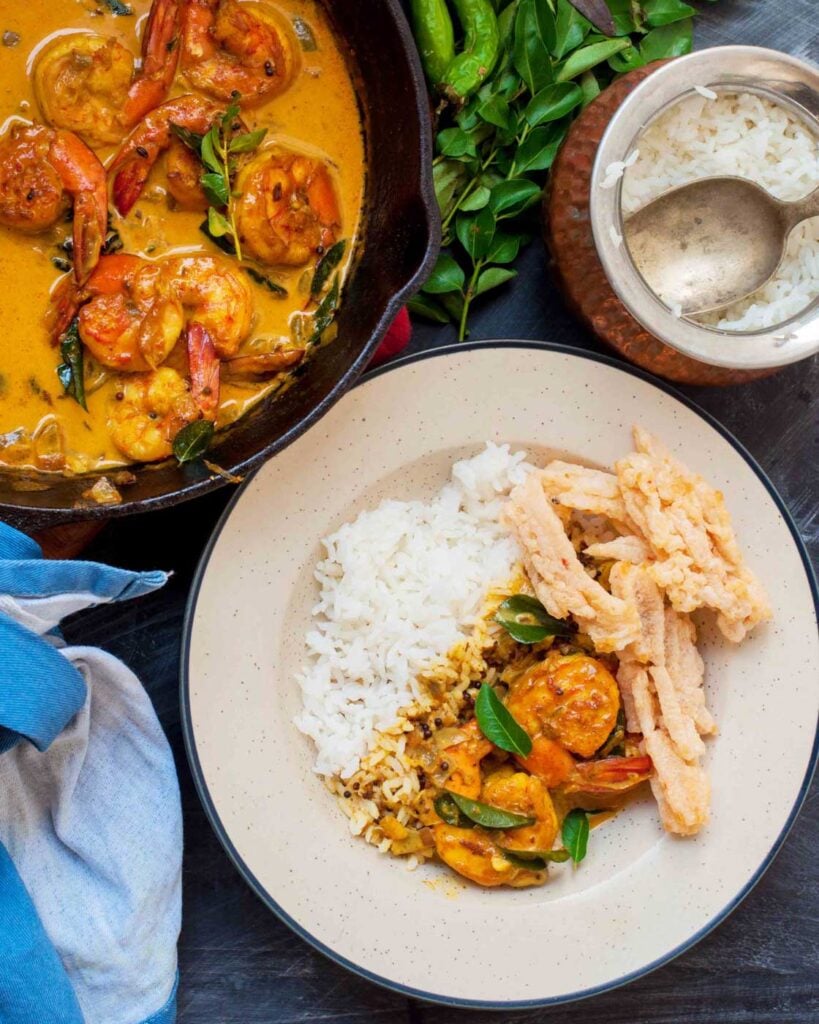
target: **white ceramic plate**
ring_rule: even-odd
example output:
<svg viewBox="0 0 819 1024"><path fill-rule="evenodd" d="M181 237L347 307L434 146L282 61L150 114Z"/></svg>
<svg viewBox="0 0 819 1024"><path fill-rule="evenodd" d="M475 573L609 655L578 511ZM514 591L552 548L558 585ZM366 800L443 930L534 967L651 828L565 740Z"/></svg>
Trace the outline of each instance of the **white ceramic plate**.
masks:
<svg viewBox="0 0 819 1024"><path fill-rule="evenodd" d="M507 1007L559 1002L610 989L662 964L701 938L739 903L774 857L799 809L816 762L819 707L819 647L809 563L784 505L748 454L714 422L639 372L578 352L519 342L452 348L409 359L374 375L340 401L322 421L259 471L235 496L203 557L190 600L182 667L182 707L189 757L202 800L222 843L248 882L271 909L318 949L365 977L421 998L456 1004ZM543 889L486 891L457 881L433 864L413 872L348 833L346 820L311 768L312 746L291 724L300 702L293 674L304 660L303 636L316 590L312 575L322 537L380 499L428 497L444 482L453 459L475 454L487 438L527 448L538 459L557 452L606 466L631 448L630 427L639 421L724 492L741 544L772 598L776 619L737 649L705 630L708 698L722 732L707 753L714 791L712 821L698 837L681 841L662 833L652 801L637 803L591 836L590 855L578 870L562 869Z"/></svg>

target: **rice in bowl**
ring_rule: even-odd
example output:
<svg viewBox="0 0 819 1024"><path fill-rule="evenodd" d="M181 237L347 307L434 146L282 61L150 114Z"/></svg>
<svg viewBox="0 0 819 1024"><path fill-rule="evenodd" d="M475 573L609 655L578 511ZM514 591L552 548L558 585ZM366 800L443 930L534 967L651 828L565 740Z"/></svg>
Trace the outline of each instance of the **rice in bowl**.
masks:
<svg viewBox="0 0 819 1024"><path fill-rule="evenodd" d="M657 118L638 139L639 156L632 164L623 167L621 201L625 218L669 189L702 177L729 175L747 178L757 183L784 202L802 198L819 185L819 141L803 120L784 106L751 92L717 92L701 85L694 94L679 101ZM754 293L727 308L690 318L702 324L730 331L756 331L772 327L799 313L819 296L819 216L799 224L790 234L784 259L772 279Z"/></svg>

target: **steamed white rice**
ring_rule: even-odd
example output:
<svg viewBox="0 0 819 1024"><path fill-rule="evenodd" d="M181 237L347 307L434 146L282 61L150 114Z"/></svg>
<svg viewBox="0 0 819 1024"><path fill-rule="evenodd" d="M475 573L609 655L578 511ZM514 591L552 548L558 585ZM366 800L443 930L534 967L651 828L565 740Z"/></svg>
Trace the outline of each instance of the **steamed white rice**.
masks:
<svg viewBox="0 0 819 1024"><path fill-rule="evenodd" d="M386 500L323 540L326 556L315 569L321 597L314 609L315 627L306 635L310 661L299 677L304 706L295 724L316 743L316 772L348 778L356 769L377 731L391 727L401 709L419 696L417 676L442 657L471 630L489 587L509 580L520 554L515 542L497 522L502 500L531 468L522 453L488 442L484 451L453 466L451 480L430 502Z"/></svg>
<svg viewBox="0 0 819 1024"><path fill-rule="evenodd" d="M791 201L806 195L819 184L819 144L815 135L787 109L750 93L713 95L713 91L701 88L695 94L672 107L640 137L638 160L630 167L623 167L622 209L626 217L671 187L702 177L717 175L741 176L757 182L779 199ZM701 315L699 321L729 330L742 331L763 329L778 324L799 312L819 294L819 218L813 218L792 231L784 261L771 281L752 295L718 313Z"/></svg>

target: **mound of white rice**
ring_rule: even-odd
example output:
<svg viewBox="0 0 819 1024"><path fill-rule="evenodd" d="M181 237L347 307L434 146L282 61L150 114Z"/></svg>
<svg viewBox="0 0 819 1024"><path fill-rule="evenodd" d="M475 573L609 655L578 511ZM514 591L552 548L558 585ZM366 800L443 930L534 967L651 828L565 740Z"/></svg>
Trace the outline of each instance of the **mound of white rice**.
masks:
<svg viewBox="0 0 819 1024"><path fill-rule="evenodd" d="M316 772L350 777L369 748L375 730L388 728L418 693L416 679L420 672L445 654L470 631L488 588L508 581L519 555L516 543L497 522L503 497L530 471L524 453L488 442L483 453L453 465L451 481L430 502L386 500L322 541L327 554L314 571L320 586L320 600L313 610L315 625L306 638L311 660L299 677L304 709L295 721L299 729L313 739L317 749Z"/></svg>
<svg viewBox="0 0 819 1024"><path fill-rule="evenodd" d="M804 196L819 185L819 147L816 136L787 109L750 93L709 95L707 89L674 105L639 138L639 159L623 171L622 212L627 216L670 188L701 177L732 174L754 180L780 199L791 201ZM727 309L698 317L701 322L736 331L755 330L773 326L796 314L819 295L819 218L813 218L792 231L785 258L775 276L761 289Z"/></svg>

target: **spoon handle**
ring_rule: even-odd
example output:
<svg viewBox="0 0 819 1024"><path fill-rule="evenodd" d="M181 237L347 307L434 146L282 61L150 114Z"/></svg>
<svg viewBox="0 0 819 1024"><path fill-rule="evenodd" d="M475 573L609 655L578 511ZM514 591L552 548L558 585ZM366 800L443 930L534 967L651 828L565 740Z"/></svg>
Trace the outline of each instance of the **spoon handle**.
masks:
<svg viewBox="0 0 819 1024"><path fill-rule="evenodd" d="M788 232L804 220L819 215L819 186L800 200L784 204L784 224Z"/></svg>

